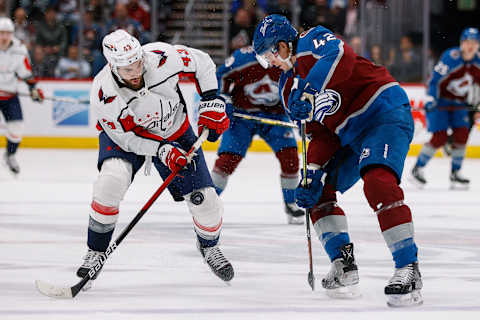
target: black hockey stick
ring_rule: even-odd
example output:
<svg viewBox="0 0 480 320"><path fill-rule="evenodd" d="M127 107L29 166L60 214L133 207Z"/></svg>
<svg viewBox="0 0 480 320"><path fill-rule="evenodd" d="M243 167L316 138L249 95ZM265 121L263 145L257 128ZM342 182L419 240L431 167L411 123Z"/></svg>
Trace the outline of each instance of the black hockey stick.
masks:
<svg viewBox="0 0 480 320"><path fill-rule="evenodd" d="M308 248L309 260L309 265L308 282L313 292L315 288L315 279L313 271L312 250L311 242L310 221L310 209L307 208L305 216L306 218L306 232ZM307 185L307 169L306 146L306 124L305 120L301 120L301 130L302 150L303 170L303 174L304 178L302 183L305 188Z"/></svg>
<svg viewBox="0 0 480 320"><path fill-rule="evenodd" d="M37 279L35 282L37 288L41 293L50 297L69 299L74 298L89 281L95 277L100 271L110 255L114 252L123 240L148 210L151 206L172 181L181 169L180 167L179 169L171 172L170 174L129 224L125 228L117 238L110 244L105 253L105 258L98 261L94 267L90 269L88 274L76 284L71 287L59 287ZM189 161L194 157L195 151L199 149L208 136L208 129L204 129L199 137L191 147L186 156Z"/></svg>

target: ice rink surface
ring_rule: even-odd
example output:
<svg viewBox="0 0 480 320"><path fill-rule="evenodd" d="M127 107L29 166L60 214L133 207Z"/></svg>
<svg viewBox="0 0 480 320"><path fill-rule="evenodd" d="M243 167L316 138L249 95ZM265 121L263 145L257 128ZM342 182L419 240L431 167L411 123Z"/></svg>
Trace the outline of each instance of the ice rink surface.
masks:
<svg viewBox="0 0 480 320"><path fill-rule="evenodd" d="M74 274L86 251L86 235L92 184L96 177L96 151L46 150L20 149L18 157L22 172L17 179L12 178L2 166L0 171L0 319L83 319L117 320L170 319L323 319L327 320L350 319L480 319L480 160L466 160L463 172L473 180L469 191L450 191L448 177L450 163L447 159L434 158L427 169L428 186L423 190L416 189L404 179L403 185L408 203L413 212L424 284L422 307L393 309L386 306L383 289L393 272L393 261L380 233L377 220L363 197L361 182L338 199L347 214L359 269L362 297L355 300L333 300L327 297L321 287L321 278L329 270L329 263L313 230L312 239L317 291L312 292L307 283L308 262L306 244L305 227L287 225L282 205L279 183L279 166L273 154L249 153L230 180L227 189L222 196L225 207L222 249L235 267L235 277L228 287L212 274L196 249L191 218L184 203L174 203L167 191L162 195L109 259L92 290L80 293L74 300L55 300L42 295L35 290L34 281L39 279L63 286L71 286L79 280ZM123 229L162 182L157 175L146 177L140 171L121 205L119 222L114 237ZM206 153L209 166L213 165L215 153ZM408 158L405 172L410 169L415 159Z"/></svg>

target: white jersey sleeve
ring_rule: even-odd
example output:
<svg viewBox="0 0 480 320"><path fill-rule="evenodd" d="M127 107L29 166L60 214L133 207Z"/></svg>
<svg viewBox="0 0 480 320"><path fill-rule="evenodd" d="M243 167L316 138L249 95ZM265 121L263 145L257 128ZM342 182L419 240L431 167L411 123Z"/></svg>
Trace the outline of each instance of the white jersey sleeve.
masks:
<svg viewBox="0 0 480 320"><path fill-rule="evenodd" d="M25 80L33 77L30 60L27 49L17 38L12 38L12 43L7 50L0 52L0 68L2 71L0 74L0 90L7 92L14 93L17 91L17 79L19 78Z"/></svg>
<svg viewBox="0 0 480 320"><path fill-rule="evenodd" d="M151 140L137 135L132 129L135 125L131 114L124 99L116 92L111 84L108 67L106 68L96 76L93 82L90 98L90 103L97 117L98 123L105 132L119 147L125 151L141 155L157 156L158 150L161 144L159 141Z"/></svg>
<svg viewBox="0 0 480 320"><path fill-rule="evenodd" d="M200 50L182 45L174 45L184 66L183 72L188 73L195 73L195 77L201 90L201 94L209 91L218 89L218 85L216 77L216 65L208 54Z"/></svg>

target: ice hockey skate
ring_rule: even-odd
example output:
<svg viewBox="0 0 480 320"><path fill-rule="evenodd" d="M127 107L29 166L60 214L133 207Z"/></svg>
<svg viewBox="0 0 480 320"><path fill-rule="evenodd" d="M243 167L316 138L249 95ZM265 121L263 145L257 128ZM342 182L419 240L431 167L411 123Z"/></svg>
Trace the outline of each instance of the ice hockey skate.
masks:
<svg viewBox="0 0 480 320"><path fill-rule="evenodd" d="M83 263L79 268L77 271L77 276L81 278L84 278L88 273L91 268L95 266L100 259L106 259L105 254L102 252L96 251L89 249L88 250L86 254L83 259L84 259ZM89 290L92 286L93 282L97 277L99 273L99 272L95 274L95 275L81 290L85 291Z"/></svg>
<svg viewBox="0 0 480 320"><path fill-rule="evenodd" d="M287 218L287 223L289 224L300 225L304 223L305 217L304 219L305 214L304 210L300 209L297 205L296 203L285 203L285 211Z"/></svg>
<svg viewBox="0 0 480 320"><path fill-rule="evenodd" d="M9 154L5 153L4 156L4 160L5 164L8 168L12 174L16 175L20 173L20 168L17 161L16 160L15 156L13 154Z"/></svg>
<svg viewBox="0 0 480 320"><path fill-rule="evenodd" d="M222 280L226 282L230 281L234 275L234 271L233 267L230 262L226 259L220 249L217 245L210 247L202 247L197 240L197 247L204 259L204 262L209 266L213 273L219 277Z"/></svg>
<svg viewBox="0 0 480 320"><path fill-rule="evenodd" d="M451 172L450 177L451 186L449 187L452 189L461 190L465 190L469 188L470 180L466 178L461 174L460 170L456 170Z"/></svg>
<svg viewBox="0 0 480 320"><path fill-rule="evenodd" d="M351 299L360 297L359 287L358 285L359 281L358 270L353 253L353 243L349 243L342 246L340 250L341 250L342 257L334 260L331 265L331 269L322 281L322 285L326 290L327 295L333 298L344 299Z"/></svg>
<svg viewBox="0 0 480 320"><path fill-rule="evenodd" d="M416 263L409 264L401 268L396 268L393 276L389 281L385 289L385 294L387 297L387 305L391 307L405 307L419 305L423 303L423 299L420 291L423 285L417 261Z"/></svg>
<svg viewBox="0 0 480 320"><path fill-rule="evenodd" d="M411 181L416 185L421 188L423 188L426 184L427 182L424 175L424 168L416 166L411 170L410 182Z"/></svg>

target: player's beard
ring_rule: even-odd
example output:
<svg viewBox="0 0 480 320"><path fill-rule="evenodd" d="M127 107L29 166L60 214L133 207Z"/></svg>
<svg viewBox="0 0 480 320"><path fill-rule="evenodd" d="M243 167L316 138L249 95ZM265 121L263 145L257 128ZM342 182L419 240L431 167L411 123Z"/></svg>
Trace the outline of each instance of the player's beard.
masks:
<svg viewBox="0 0 480 320"><path fill-rule="evenodd" d="M139 78L131 80L127 80L123 79L127 87L133 90L137 90L143 87L144 85L144 79L142 74Z"/></svg>

